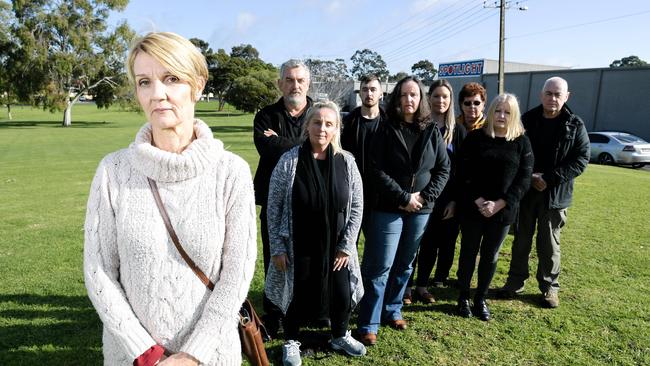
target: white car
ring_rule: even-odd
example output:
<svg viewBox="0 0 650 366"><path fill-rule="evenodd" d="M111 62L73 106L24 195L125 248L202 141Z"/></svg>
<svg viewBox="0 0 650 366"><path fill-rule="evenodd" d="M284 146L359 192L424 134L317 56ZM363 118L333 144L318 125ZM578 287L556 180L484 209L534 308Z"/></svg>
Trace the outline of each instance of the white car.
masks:
<svg viewBox="0 0 650 366"><path fill-rule="evenodd" d="M612 165L628 165L634 168L640 168L650 163L650 144L639 137L625 132L608 131L588 132L590 142L591 152L591 161L601 164Z"/></svg>

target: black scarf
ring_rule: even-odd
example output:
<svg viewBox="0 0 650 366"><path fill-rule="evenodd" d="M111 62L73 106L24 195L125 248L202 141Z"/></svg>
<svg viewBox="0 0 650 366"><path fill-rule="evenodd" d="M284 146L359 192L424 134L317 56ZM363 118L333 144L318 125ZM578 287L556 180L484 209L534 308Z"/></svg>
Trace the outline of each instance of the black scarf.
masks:
<svg viewBox="0 0 650 366"><path fill-rule="evenodd" d="M305 188L300 190L301 207L308 207L312 215L308 217L295 217L304 213L294 211L294 223L299 222L301 227L294 226L294 232L298 230L302 231L302 237L308 236L309 240L301 240L293 245L308 246L293 249L297 255L305 255L311 257L311 278L320 282L312 284L320 289L320 304L329 304L329 275L338 240L337 220L338 216L337 204L335 157L330 144L326 151L325 169L321 171L318 161L313 157L311 144L308 138L300 148L294 185L300 185Z"/></svg>

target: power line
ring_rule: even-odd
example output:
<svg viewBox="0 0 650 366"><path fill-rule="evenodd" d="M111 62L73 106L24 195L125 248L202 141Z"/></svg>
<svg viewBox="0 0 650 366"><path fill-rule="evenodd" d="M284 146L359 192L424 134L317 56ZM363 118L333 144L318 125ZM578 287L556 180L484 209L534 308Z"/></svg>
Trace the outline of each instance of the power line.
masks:
<svg viewBox="0 0 650 366"><path fill-rule="evenodd" d="M506 39L521 38L526 37L558 31L596 24L630 17L650 13L650 10L644 10L646 11L637 12L623 15L604 19L589 22L578 24L561 27L550 29L544 31L536 32L525 34L509 37Z"/></svg>
<svg viewBox="0 0 650 366"><path fill-rule="evenodd" d="M426 48L429 48L449 35L455 33L459 36L461 35L456 32L460 29L469 28L484 22L498 14L490 12L481 17L476 17L474 21L470 21L459 23L452 27L445 29L442 33L431 34L419 40L418 42L409 44L408 49L401 52L392 52L385 59L389 61L395 61L406 56L409 56L418 52L423 52L423 48L417 47L425 43L431 44ZM480 12L481 9L473 13L472 16ZM403 50L405 47L401 47Z"/></svg>

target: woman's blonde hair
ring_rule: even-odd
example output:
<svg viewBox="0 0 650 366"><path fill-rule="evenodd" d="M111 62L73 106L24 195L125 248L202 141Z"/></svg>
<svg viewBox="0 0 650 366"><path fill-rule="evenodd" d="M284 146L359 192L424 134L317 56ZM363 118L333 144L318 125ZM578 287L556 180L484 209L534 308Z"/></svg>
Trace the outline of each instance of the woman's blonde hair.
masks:
<svg viewBox="0 0 650 366"><path fill-rule="evenodd" d="M449 92L450 96L449 107L445 114L445 120L443 121L446 128L443 138L446 145L449 146L452 142L453 137L456 124L456 120L454 111L455 109L453 89L450 83L445 79L438 79L433 81L432 85L429 88L428 99L431 104L431 98L436 88L441 87L447 88Z"/></svg>
<svg viewBox="0 0 650 366"><path fill-rule="evenodd" d="M191 87L193 100L197 100L196 95L201 92L208 79L208 70L205 58L196 46L187 39L177 34L169 32L151 32L133 41L127 60L128 76L130 81L135 85L134 65L137 55L142 52L152 57L159 62L165 67L174 75L183 81L187 82Z"/></svg>
<svg viewBox="0 0 650 366"><path fill-rule="evenodd" d="M332 145L333 153L336 154L343 150L342 149L340 141L341 125L341 121L340 110L338 106L335 102L327 100L325 101L314 103L307 113L305 117L305 122L303 128L303 132L307 139L309 138L309 126L317 112L322 109L329 109L335 112L336 133L334 135L330 143Z"/></svg>
<svg viewBox="0 0 650 366"><path fill-rule="evenodd" d="M508 142L524 134L525 130L521 121L521 115L519 105L517 98L514 94L507 93L503 93L494 98L488 110L487 121L483 128L486 134L494 138L495 137L494 128L495 111L500 104L506 104L509 106L510 112L506 119L506 132L505 137Z"/></svg>

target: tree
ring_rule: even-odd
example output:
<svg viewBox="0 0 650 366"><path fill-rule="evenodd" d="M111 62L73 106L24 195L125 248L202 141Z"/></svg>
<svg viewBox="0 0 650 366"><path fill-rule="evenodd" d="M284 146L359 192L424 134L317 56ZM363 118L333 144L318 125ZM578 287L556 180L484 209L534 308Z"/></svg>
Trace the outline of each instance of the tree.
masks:
<svg viewBox="0 0 650 366"><path fill-rule="evenodd" d="M357 50L351 58L353 65L351 72L354 77L358 80L364 75L375 74L381 79L383 79L389 76L389 72L386 63L378 53L367 49L361 51Z"/></svg>
<svg viewBox="0 0 650 366"><path fill-rule="evenodd" d="M389 82L396 82L404 78L405 77L409 76L409 74L405 72L401 71L389 77Z"/></svg>
<svg viewBox="0 0 650 366"><path fill-rule="evenodd" d="M434 66L433 63L427 60L421 60L414 64L411 68L411 70L425 85L430 86L433 82L434 78L437 73L437 71Z"/></svg>
<svg viewBox="0 0 650 366"><path fill-rule="evenodd" d="M247 112L256 112L264 106L268 105L276 101L279 95L276 85L277 77L277 70L273 67L265 67L251 69L246 75L236 78L227 94L228 102L240 110Z"/></svg>
<svg viewBox="0 0 650 366"><path fill-rule="evenodd" d="M259 54L258 50L249 44L240 44L242 45L232 47L230 56L233 57L240 58L248 62L259 60Z"/></svg>
<svg viewBox="0 0 650 366"><path fill-rule="evenodd" d="M208 92L208 102L209 100L209 93L214 91L213 83L214 73L210 71L213 70L217 67L217 56L207 42L203 40L196 38L190 38L189 40L196 46L205 58L208 68L208 80L206 80L206 84L204 90Z"/></svg>
<svg viewBox="0 0 650 366"><path fill-rule="evenodd" d="M304 63L309 67L312 82L337 81L345 80L349 79L347 65L343 59L328 60L308 59Z"/></svg>
<svg viewBox="0 0 650 366"><path fill-rule="evenodd" d="M7 109L7 116L10 121L12 119L11 106L17 102L16 94L14 86L15 85L12 81L12 71L10 68L10 60L17 47L15 40L10 31L15 22L11 9L10 3L0 2L0 104L5 105Z"/></svg>
<svg viewBox="0 0 650 366"><path fill-rule="evenodd" d="M631 55L632 56L625 57L619 60L616 60L611 63L609 67L611 68L634 67L646 66L649 64L648 63L642 60L637 56Z"/></svg>
<svg viewBox="0 0 650 366"><path fill-rule="evenodd" d="M13 82L18 84L17 92L19 99L28 100L51 111L64 110L63 126L71 126L71 109L82 95L96 93L97 108L108 107L114 100L112 90L125 80L123 76L124 61L128 45L134 34L126 23L121 23L111 31L108 30L107 21L110 11L119 11L126 7L128 0L62 0L56 1L35 0L31 1L13 1L13 7L16 23L11 32L16 38L19 49L13 56L11 66L16 72ZM107 88L94 91L102 85Z"/></svg>

